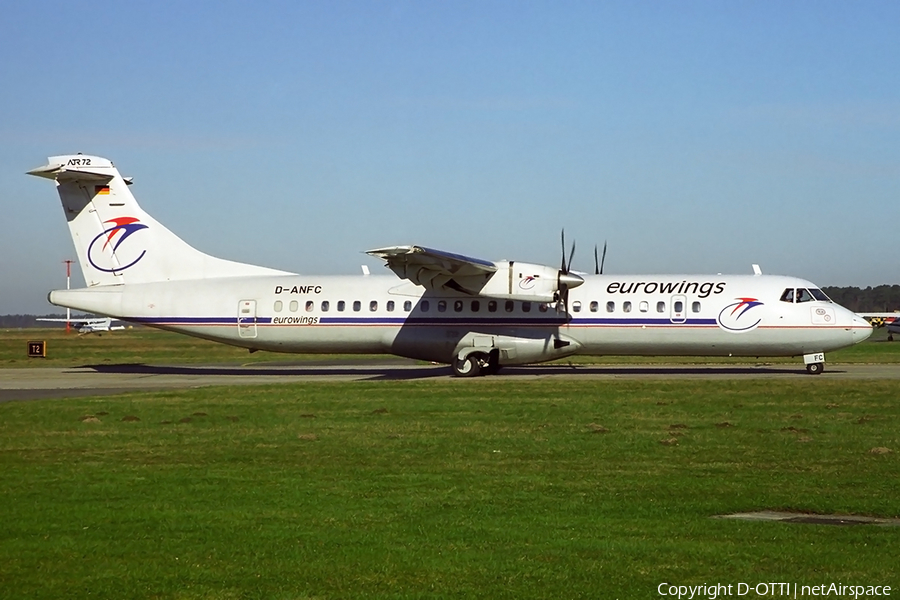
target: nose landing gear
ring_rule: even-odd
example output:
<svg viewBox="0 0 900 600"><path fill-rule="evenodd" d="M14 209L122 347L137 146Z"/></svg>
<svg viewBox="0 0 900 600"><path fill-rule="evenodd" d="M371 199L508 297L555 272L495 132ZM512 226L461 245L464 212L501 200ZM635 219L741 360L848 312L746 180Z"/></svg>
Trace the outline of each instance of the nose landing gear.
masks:
<svg viewBox="0 0 900 600"><path fill-rule="evenodd" d="M806 365L806 369L808 373L812 375L816 375L821 374L824 370L824 363L810 363Z"/></svg>
<svg viewBox="0 0 900 600"><path fill-rule="evenodd" d="M820 375L824 370L825 360L824 353L820 352L819 353L807 354L803 356L807 372L812 375Z"/></svg>

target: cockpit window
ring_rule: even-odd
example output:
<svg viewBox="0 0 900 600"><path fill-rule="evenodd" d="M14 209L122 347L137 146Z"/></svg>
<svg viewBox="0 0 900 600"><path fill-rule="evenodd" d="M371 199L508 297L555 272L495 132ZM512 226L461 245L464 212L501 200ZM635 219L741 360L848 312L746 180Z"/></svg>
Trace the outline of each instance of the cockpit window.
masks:
<svg viewBox="0 0 900 600"><path fill-rule="evenodd" d="M816 300L821 301L831 302L831 300L821 289L812 288L808 290Z"/></svg>
<svg viewBox="0 0 900 600"><path fill-rule="evenodd" d="M813 301L814 299L811 293L807 289L801 288L797 288L795 297L797 303Z"/></svg>
<svg viewBox="0 0 900 600"><path fill-rule="evenodd" d="M784 302L793 303L794 293L794 288L786 288L781 296L780 300Z"/></svg>

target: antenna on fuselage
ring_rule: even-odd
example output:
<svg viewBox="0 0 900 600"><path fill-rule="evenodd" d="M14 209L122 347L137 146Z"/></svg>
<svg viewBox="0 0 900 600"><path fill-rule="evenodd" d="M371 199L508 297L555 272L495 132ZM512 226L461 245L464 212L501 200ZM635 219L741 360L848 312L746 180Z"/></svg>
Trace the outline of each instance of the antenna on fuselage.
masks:
<svg viewBox="0 0 900 600"><path fill-rule="evenodd" d="M758 264L752 264L752 268L755 276L756 274L757 276L762 274L762 270Z"/></svg>

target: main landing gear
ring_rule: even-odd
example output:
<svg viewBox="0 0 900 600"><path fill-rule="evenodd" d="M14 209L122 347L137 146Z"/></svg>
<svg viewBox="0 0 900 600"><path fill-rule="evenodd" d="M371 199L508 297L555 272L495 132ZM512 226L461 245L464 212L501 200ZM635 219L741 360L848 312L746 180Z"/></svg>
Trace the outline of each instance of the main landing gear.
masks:
<svg viewBox="0 0 900 600"><path fill-rule="evenodd" d="M474 377L482 375L490 375L495 374L500 370L499 359L499 351L494 350L489 353L476 352L468 355L464 359L455 358L451 365L455 375L459 377Z"/></svg>

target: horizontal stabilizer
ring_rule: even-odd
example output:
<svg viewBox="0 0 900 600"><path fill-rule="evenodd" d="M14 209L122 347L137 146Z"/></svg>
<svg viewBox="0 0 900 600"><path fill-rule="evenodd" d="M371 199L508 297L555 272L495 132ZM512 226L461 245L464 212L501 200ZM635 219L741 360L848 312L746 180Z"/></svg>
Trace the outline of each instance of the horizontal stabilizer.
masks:
<svg viewBox="0 0 900 600"><path fill-rule="evenodd" d="M63 182L73 182L77 181L100 182L106 183L110 181L118 174L112 162L104 158L79 154L49 157L47 165L30 170L26 174Z"/></svg>

